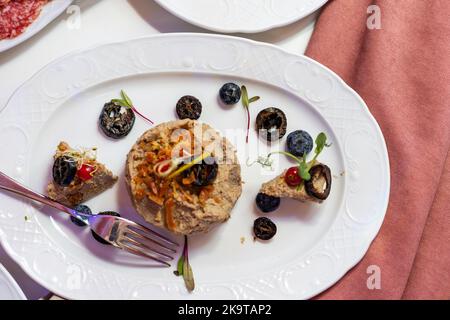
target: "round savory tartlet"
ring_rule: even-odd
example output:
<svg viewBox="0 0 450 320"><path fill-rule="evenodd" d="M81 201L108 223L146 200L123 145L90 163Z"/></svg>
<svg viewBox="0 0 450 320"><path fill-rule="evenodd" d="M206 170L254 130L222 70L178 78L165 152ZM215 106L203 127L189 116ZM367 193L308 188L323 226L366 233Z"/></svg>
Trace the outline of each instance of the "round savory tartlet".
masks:
<svg viewBox="0 0 450 320"><path fill-rule="evenodd" d="M188 235L207 232L216 225L225 222L230 218L231 212L242 192L241 170L234 146L209 125L188 119L160 124L144 133L133 146L127 157L126 170L126 180L132 201L138 213L147 221L158 227L163 227L176 234Z"/></svg>

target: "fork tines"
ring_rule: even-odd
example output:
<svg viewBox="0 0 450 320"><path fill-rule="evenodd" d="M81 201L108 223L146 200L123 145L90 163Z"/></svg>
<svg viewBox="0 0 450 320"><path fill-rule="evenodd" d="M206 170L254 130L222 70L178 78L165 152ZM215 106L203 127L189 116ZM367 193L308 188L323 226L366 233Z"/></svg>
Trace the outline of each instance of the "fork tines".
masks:
<svg viewBox="0 0 450 320"><path fill-rule="evenodd" d="M129 224L124 232L121 242L123 249L140 256L154 260L166 266L171 266L168 262L174 259L170 254L174 254L178 251L174 248L178 247L177 243L163 236L156 232L138 224Z"/></svg>

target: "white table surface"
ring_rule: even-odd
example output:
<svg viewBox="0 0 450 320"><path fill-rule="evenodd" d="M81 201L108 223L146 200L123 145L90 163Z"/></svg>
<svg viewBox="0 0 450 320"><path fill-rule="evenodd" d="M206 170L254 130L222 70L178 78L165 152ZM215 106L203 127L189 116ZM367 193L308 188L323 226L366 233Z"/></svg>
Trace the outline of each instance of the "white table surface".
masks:
<svg viewBox="0 0 450 320"><path fill-rule="evenodd" d="M76 0L73 4L78 5L81 10L81 24L79 29L72 29L68 27L69 14L64 13L34 37L18 46L0 54L0 110L5 106L9 98L18 87L40 69L55 59L74 50L90 47L100 43L115 42L152 34L178 32L193 32L212 33L206 30L191 25L171 15L151 0ZM234 35L278 45L294 53L303 54L313 31L318 11L289 26L257 34L234 34ZM48 291L29 278L14 261L9 258L0 246L0 261L16 280L28 299L38 299L48 294Z"/></svg>

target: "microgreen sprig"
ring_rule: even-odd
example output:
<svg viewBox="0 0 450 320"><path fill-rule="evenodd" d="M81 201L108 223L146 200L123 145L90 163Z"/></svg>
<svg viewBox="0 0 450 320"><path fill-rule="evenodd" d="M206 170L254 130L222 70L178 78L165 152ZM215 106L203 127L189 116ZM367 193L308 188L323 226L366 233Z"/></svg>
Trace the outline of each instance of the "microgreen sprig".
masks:
<svg viewBox="0 0 450 320"><path fill-rule="evenodd" d="M152 124L154 124L154 122L145 116L137 110L129 97L125 92L124 90L121 90L121 99L112 99L111 102L112 102L126 108L129 108L135 113L145 120Z"/></svg>
<svg viewBox="0 0 450 320"><path fill-rule="evenodd" d="M273 169L273 160L268 157L265 157L259 156L256 160L252 161L248 158L246 162L247 166L250 167L257 163L264 167L269 167L272 171Z"/></svg>
<svg viewBox="0 0 450 320"><path fill-rule="evenodd" d="M249 137L250 123L251 120L249 107L251 103L258 101L260 98L259 96L255 96L251 98L249 98L247 89L245 85L244 84L241 88L242 96L242 103L247 113L247 124L246 143L250 142L249 141Z"/></svg>
<svg viewBox="0 0 450 320"><path fill-rule="evenodd" d="M192 268L189 263L188 250L188 239L186 235L185 237L185 241L183 250L182 254L179 259L177 265L177 270L173 272L177 276L183 276L184 281L187 289L191 292L195 289L195 282L194 280Z"/></svg>

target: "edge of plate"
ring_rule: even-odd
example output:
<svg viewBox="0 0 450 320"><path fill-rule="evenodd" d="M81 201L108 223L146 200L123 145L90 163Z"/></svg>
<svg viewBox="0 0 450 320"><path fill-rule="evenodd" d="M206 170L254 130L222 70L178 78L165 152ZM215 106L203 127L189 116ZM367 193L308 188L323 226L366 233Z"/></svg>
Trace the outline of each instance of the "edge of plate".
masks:
<svg viewBox="0 0 450 320"><path fill-rule="evenodd" d="M12 276L0 262L0 273L4 275L9 284L15 291L20 300L27 300L26 296L25 295L22 290L18 284Z"/></svg>
<svg viewBox="0 0 450 320"><path fill-rule="evenodd" d="M4 107L0 109L0 114L3 112L17 92L27 85L31 81L36 77L50 65L73 55L86 51L92 50L110 44L118 44L126 42L149 38L172 37L203 37L216 38L233 39L238 41L250 43L254 45L264 46L274 48L287 54L301 56L305 58L319 67L327 71L337 80L351 92L354 97L361 103L364 109L377 130L381 138L383 150L386 154L385 163L387 171L387 192L386 200L382 207L384 212L376 228L375 232L369 233L369 239L368 243L361 255L358 255L342 275L330 284L320 288L317 292L313 293L304 299L309 299L317 296L333 286L338 282L354 267L363 259L372 243L378 234L385 218L389 202L391 181L390 174L390 169L389 154L384 136L378 123L370 111L367 105L357 92L352 88L338 75L333 71L324 65L309 57L304 55L294 53L278 46L272 44L229 35L223 35L196 33L168 33L149 36L136 37L122 41L110 42L104 42L85 48L72 51L58 58L51 61L42 67L26 80L12 93ZM0 231L0 244L8 255L23 269L25 273L36 282L45 287L38 277L34 277L34 274L28 272L27 265L16 253L11 250L3 238L3 235ZM56 295L70 299L64 293L57 290L52 290ZM321 115L322 113L318 108L314 107Z"/></svg>
<svg viewBox="0 0 450 320"><path fill-rule="evenodd" d="M227 29L212 27L192 19L183 16L171 8L162 1L160 0L154 0L158 5L169 13L178 18L192 25L208 30L215 32L228 34L237 33L252 34L259 33L282 27L287 26L306 17L322 7L330 0L319 0L321 1L318 5L314 6L307 10L305 14L298 16L292 18L287 20L280 23L274 23L264 27L253 29L238 29L240 28L232 29L234 28Z"/></svg>

